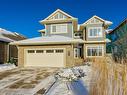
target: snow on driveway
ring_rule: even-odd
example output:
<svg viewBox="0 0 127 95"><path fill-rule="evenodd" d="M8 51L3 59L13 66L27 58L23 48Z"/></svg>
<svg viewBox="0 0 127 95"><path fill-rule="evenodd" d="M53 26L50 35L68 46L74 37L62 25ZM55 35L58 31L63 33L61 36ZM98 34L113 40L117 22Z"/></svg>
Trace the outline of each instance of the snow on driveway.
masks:
<svg viewBox="0 0 127 95"><path fill-rule="evenodd" d="M42 95L47 87L54 82L54 77L53 75L57 69L58 68L50 68L34 67L30 67L26 68L17 68L13 69L0 72L0 95L1 95L2 92L2 95L38 95L38 94L40 90L41 94Z"/></svg>

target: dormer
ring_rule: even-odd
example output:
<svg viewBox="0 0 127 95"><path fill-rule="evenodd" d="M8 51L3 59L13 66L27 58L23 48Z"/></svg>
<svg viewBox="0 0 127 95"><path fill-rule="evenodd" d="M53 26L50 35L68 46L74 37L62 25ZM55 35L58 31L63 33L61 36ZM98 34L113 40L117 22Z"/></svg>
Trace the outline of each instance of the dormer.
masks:
<svg viewBox="0 0 127 95"><path fill-rule="evenodd" d="M71 37L73 37L73 32L77 30L77 18L74 17L70 15L59 9L58 9L46 18L45 19L40 21L40 23L44 25L45 27L45 34L46 36L55 35L61 35ZM44 31L43 32L44 34Z"/></svg>

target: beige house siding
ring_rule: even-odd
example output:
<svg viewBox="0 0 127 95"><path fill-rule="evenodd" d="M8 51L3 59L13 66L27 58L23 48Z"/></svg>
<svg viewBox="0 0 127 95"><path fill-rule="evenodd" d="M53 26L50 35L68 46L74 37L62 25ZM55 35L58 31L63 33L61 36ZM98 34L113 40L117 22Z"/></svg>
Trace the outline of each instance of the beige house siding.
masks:
<svg viewBox="0 0 127 95"><path fill-rule="evenodd" d="M24 52L25 54L24 50L26 49L30 49L41 48L65 48L66 50L66 60L65 67L68 67L73 66L74 62L73 57L73 45L51 45L49 46L19 46L18 49L18 66L20 67L24 67L25 65L25 59Z"/></svg>

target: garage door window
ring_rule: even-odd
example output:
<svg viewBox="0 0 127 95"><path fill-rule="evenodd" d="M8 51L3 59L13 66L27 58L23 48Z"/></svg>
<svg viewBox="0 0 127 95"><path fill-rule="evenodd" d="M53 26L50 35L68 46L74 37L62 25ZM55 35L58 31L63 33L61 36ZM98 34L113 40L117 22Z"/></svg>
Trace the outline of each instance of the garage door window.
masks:
<svg viewBox="0 0 127 95"><path fill-rule="evenodd" d="M57 50L56 49L56 53L63 53L63 50L61 49Z"/></svg>
<svg viewBox="0 0 127 95"><path fill-rule="evenodd" d="M33 50L28 50L28 53L35 53L35 51Z"/></svg>
<svg viewBox="0 0 127 95"><path fill-rule="evenodd" d="M46 50L46 53L54 53L54 50Z"/></svg>
<svg viewBox="0 0 127 95"><path fill-rule="evenodd" d="M43 53L45 51L41 50L36 50L36 53Z"/></svg>

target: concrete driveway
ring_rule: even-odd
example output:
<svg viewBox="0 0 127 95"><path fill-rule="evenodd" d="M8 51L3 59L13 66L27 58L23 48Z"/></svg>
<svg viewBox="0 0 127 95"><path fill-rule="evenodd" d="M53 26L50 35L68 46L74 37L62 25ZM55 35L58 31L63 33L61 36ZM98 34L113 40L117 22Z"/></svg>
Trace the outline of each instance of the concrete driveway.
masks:
<svg viewBox="0 0 127 95"><path fill-rule="evenodd" d="M32 68L34 67L31 67L27 68L16 68L11 70L3 71L5 72L0 72L0 93L2 93L2 95L40 95L38 94L42 95L45 91L46 90L45 88L50 86L55 80L53 76L53 72L54 73L59 69L57 68L44 68L36 67Z"/></svg>

